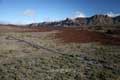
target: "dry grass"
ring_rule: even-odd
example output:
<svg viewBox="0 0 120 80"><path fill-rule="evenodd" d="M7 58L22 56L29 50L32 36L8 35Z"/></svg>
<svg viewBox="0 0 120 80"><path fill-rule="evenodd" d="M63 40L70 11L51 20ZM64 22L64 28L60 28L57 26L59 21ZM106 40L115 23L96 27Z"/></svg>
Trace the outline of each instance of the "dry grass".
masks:
<svg viewBox="0 0 120 80"><path fill-rule="evenodd" d="M0 80L119 80L120 71L119 67L120 63L120 46L104 45L99 45L95 43L84 43L86 44L78 43L60 43L59 39L55 39L55 33L58 31L52 31L48 32L24 32L26 33L15 32L17 33L11 32L6 33L2 32L0 34ZM63 54L57 54L50 51L44 50L46 49L39 49L35 48L32 46L21 41L16 40L12 39L9 39L8 36L12 36L18 39L24 40L41 46L49 49L52 50L62 53Z"/></svg>

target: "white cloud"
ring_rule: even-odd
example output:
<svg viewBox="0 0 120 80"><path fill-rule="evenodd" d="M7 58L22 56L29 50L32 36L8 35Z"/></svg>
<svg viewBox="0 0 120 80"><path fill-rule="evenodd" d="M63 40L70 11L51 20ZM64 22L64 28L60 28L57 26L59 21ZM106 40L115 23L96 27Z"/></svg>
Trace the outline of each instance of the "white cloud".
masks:
<svg viewBox="0 0 120 80"><path fill-rule="evenodd" d="M28 20L27 18L26 21L23 22L26 22L30 22L31 20L31 24L32 23L36 22L36 15L37 15L35 10L33 9L26 9L23 13L24 16L29 17L30 17L29 20L29 21Z"/></svg>
<svg viewBox="0 0 120 80"><path fill-rule="evenodd" d="M76 11L73 17L73 18L80 17L86 17L86 16L83 12L79 11Z"/></svg>
<svg viewBox="0 0 120 80"><path fill-rule="evenodd" d="M23 14L25 16L32 17L36 15L35 10L29 9L28 9L24 11Z"/></svg>
<svg viewBox="0 0 120 80"><path fill-rule="evenodd" d="M106 14L109 15L107 16L114 17L120 15L120 13L116 13L110 12Z"/></svg>
<svg viewBox="0 0 120 80"><path fill-rule="evenodd" d="M44 17L44 21L52 22L53 20L49 17Z"/></svg>
<svg viewBox="0 0 120 80"><path fill-rule="evenodd" d="M60 21L60 19L48 17L44 17L43 21L48 22ZM61 20L63 20L62 18Z"/></svg>

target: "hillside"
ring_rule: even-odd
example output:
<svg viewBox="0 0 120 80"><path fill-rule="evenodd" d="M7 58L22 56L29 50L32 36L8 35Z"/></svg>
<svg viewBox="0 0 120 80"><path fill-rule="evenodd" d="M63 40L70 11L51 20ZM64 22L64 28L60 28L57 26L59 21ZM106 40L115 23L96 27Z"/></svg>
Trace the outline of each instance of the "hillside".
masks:
<svg viewBox="0 0 120 80"><path fill-rule="evenodd" d="M120 26L120 16L112 17L107 16L109 15L93 15L95 16L83 18L79 17L73 19L67 18L65 20L53 22L49 22L37 23L30 24L27 26L32 27L47 27L45 26L50 27L52 26L53 28L53 26L56 27L74 27L89 26Z"/></svg>

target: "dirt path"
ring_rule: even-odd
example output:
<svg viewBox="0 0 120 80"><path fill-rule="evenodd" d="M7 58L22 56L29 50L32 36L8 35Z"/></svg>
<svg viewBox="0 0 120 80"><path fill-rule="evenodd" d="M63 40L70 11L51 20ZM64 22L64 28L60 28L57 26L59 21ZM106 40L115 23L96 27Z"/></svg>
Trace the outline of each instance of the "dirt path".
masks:
<svg viewBox="0 0 120 80"><path fill-rule="evenodd" d="M7 39L12 40L17 40L17 41L25 43L29 45L34 48L38 49L42 49L56 54L65 55L63 53L50 49L37 44L31 42L25 41L27 40L18 39L12 36L8 36Z"/></svg>

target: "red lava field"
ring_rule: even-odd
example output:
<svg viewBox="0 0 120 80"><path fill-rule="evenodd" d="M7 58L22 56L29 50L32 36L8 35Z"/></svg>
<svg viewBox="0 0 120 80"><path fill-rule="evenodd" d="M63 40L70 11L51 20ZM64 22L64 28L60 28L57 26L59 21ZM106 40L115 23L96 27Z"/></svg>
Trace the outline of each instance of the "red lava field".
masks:
<svg viewBox="0 0 120 80"><path fill-rule="evenodd" d="M108 34L93 31L86 30L82 30L73 28L69 28L67 29L63 29L58 33L56 34L56 38L60 38L63 42L69 43L73 42L76 43L84 43L93 42L97 42L101 44L105 44L116 45L120 45L120 37L113 37L110 35L106 35Z"/></svg>

